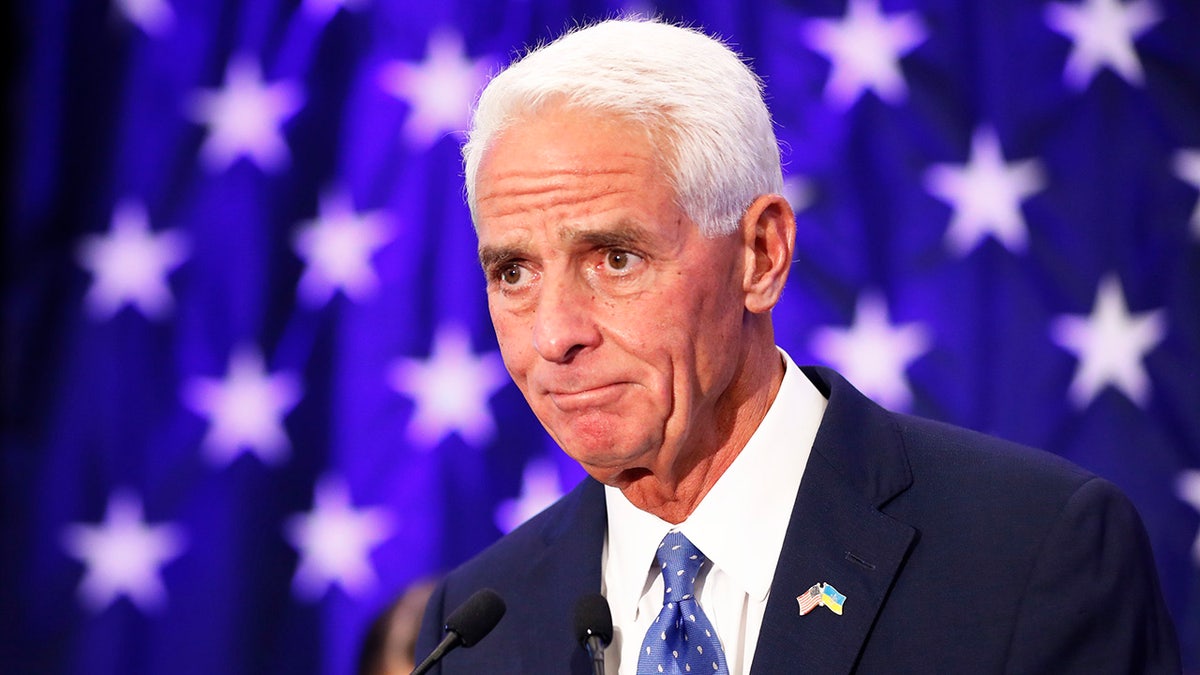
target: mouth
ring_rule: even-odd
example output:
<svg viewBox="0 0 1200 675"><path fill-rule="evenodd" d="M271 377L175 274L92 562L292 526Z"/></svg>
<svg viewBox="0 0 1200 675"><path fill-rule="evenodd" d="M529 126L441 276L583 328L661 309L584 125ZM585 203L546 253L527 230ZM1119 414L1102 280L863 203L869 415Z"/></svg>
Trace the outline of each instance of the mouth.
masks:
<svg viewBox="0 0 1200 675"><path fill-rule="evenodd" d="M574 412L606 406L618 400L624 393L624 383L613 383L579 389L563 390L558 391L552 390L547 391L547 396L557 409L563 412Z"/></svg>

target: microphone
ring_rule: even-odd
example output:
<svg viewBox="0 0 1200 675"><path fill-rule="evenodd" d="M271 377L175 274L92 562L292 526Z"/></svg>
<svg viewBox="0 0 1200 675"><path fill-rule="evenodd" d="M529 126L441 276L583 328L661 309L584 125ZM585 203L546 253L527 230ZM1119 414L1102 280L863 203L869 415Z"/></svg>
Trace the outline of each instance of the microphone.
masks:
<svg viewBox="0 0 1200 675"><path fill-rule="evenodd" d="M425 673L437 663L448 653L459 646L471 647L488 634L500 621L506 610L505 601L491 588L485 588L476 592L449 615L444 626L447 634L428 657L412 671L412 675L420 675Z"/></svg>
<svg viewBox="0 0 1200 675"><path fill-rule="evenodd" d="M577 639L587 650L592 660L594 675L605 675L604 657L604 650L612 640L613 634L612 616L606 598L600 594L588 594L580 598L576 605L574 625Z"/></svg>

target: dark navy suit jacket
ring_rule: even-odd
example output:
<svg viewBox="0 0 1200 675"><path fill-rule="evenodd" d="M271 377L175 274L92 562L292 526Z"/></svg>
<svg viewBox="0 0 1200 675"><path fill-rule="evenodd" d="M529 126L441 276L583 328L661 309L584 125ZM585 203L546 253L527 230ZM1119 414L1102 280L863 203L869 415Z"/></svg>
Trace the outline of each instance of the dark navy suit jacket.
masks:
<svg viewBox="0 0 1200 675"><path fill-rule="evenodd" d="M752 673L1179 673L1178 644L1161 596L1148 539L1133 505L1110 483L1055 456L951 426L886 411L871 402L830 369L803 368L829 402L808 460L777 567L752 667ZM586 655L572 633L574 605L581 595L599 592L606 513L603 486L589 478L555 504L450 574L430 601L417 650L420 658L440 640L445 616L479 588L492 587L507 601L507 613L496 629L477 645L451 653L442 661L441 673L589 673ZM841 616L822 608L801 617L796 598L817 582L827 582L847 597Z"/></svg>

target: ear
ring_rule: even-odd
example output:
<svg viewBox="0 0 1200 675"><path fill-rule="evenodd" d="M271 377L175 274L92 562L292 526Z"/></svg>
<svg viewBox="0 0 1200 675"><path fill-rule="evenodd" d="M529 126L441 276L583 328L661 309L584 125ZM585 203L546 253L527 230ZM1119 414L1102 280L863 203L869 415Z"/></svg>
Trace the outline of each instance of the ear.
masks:
<svg viewBox="0 0 1200 675"><path fill-rule="evenodd" d="M785 198L777 194L765 194L756 198L744 213L740 224L745 254L743 287L746 308L753 313L766 313L778 302L788 276L793 255L795 236L795 220L793 212Z"/></svg>

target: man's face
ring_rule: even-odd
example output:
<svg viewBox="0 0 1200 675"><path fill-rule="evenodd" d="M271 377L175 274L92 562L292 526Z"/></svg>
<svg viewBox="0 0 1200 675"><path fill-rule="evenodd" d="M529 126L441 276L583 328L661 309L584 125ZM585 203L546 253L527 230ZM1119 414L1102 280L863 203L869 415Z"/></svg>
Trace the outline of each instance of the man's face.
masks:
<svg viewBox="0 0 1200 675"><path fill-rule="evenodd" d="M706 239L679 207L646 133L622 119L553 107L509 127L486 152L477 177L477 221L480 257L487 279L490 311L506 366L540 420L564 450L600 481L621 487L650 474L669 482L726 440L734 422L742 364L743 276L745 250L740 234Z"/></svg>

